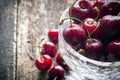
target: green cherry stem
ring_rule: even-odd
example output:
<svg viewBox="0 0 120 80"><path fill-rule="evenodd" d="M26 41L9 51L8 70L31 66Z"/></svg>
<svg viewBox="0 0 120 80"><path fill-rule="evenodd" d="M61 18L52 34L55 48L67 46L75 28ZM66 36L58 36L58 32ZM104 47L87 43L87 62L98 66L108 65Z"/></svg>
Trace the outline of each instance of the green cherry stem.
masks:
<svg viewBox="0 0 120 80"><path fill-rule="evenodd" d="M88 37L90 41L90 43L92 43L92 39L89 31L86 29L88 36Z"/></svg>
<svg viewBox="0 0 120 80"><path fill-rule="evenodd" d="M62 25L63 24L65 20L70 19L70 20L74 19L80 22L80 23L84 23L82 21L77 18L73 17L69 17L69 18L62 19L59 24L60 25Z"/></svg>
<svg viewBox="0 0 120 80"><path fill-rule="evenodd" d="M91 35L98 29L100 22L101 21L99 21L97 26L90 35Z"/></svg>
<svg viewBox="0 0 120 80"><path fill-rule="evenodd" d="M98 17L99 19L100 13L100 9L97 7L93 8L96 10L98 14L96 18L95 17L94 21L97 21Z"/></svg>
<svg viewBox="0 0 120 80"><path fill-rule="evenodd" d="M78 0L74 1L74 2L71 6L69 12L69 17L71 17L72 12L72 8ZM70 19L70 23L72 27L72 19Z"/></svg>

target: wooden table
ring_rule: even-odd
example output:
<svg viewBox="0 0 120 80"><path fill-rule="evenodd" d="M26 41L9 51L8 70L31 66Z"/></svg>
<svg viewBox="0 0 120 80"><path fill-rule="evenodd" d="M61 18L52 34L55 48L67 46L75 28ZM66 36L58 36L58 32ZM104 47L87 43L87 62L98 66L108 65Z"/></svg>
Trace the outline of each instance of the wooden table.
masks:
<svg viewBox="0 0 120 80"><path fill-rule="evenodd" d="M35 66L33 60L32 62L28 56L29 53L34 59L36 56L36 48L34 47L36 44L37 40L43 37L48 35L46 34L48 30L53 28L57 28L58 22L59 24L59 19L62 13L65 9L67 7L75 0L0 0L0 80L35 80L39 79L38 72L38 71Z"/></svg>

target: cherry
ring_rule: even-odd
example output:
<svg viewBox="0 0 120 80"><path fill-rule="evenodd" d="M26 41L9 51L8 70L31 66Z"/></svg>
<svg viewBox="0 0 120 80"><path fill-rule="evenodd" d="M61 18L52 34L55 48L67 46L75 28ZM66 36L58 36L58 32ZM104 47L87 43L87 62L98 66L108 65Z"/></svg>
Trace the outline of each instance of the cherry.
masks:
<svg viewBox="0 0 120 80"><path fill-rule="evenodd" d="M49 40L55 44L59 43L58 42L58 29L51 29L50 31L49 29L48 36Z"/></svg>
<svg viewBox="0 0 120 80"><path fill-rule="evenodd" d="M62 80L64 77L65 72L64 68L59 65L52 67L49 71L48 73L50 80Z"/></svg>
<svg viewBox="0 0 120 80"><path fill-rule="evenodd" d="M100 33L100 38L105 44L105 45L111 41L111 37L114 36L120 27L119 24L120 26L120 16L117 16L107 15L105 16L101 19L99 29L100 27L100 31L101 35Z"/></svg>
<svg viewBox="0 0 120 80"><path fill-rule="evenodd" d="M111 37L111 40L115 40L120 38L120 27L115 34Z"/></svg>
<svg viewBox="0 0 120 80"><path fill-rule="evenodd" d="M91 39L87 39L84 46L84 51L85 49L84 55L89 58L92 59L97 60L101 59L100 58L103 54L104 47L101 41L97 39L92 39L94 38Z"/></svg>
<svg viewBox="0 0 120 80"><path fill-rule="evenodd" d="M120 57L118 57L113 54L108 54L107 58L107 62L113 62L120 61Z"/></svg>
<svg viewBox="0 0 120 80"><path fill-rule="evenodd" d="M99 36L100 35L100 31L98 27L99 27L99 22L95 21L93 20L95 19L90 18L86 18L83 22L83 28L84 28L86 32L86 34L88 30L90 34L90 36L95 38Z"/></svg>
<svg viewBox="0 0 120 80"><path fill-rule="evenodd" d="M63 59L60 53L58 53L56 57L56 61L58 65L62 66L66 71L69 71L69 68L65 61Z"/></svg>
<svg viewBox="0 0 120 80"><path fill-rule="evenodd" d="M98 19L101 18L101 13L102 15L101 10L102 5L106 2L103 0L104 1L101 0L97 0L99 1L94 1L93 4L93 9L94 7L93 14L95 17L98 17ZM99 12L97 11L96 10L96 9L100 11Z"/></svg>
<svg viewBox="0 0 120 80"><path fill-rule="evenodd" d="M43 44L42 47L41 53L42 55L44 54L51 55L49 56L54 57L56 55L57 51L57 47L54 43L50 42L47 42Z"/></svg>
<svg viewBox="0 0 120 80"><path fill-rule="evenodd" d="M102 9L101 8L105 1L99 0L97 2L96 0L93 4L94 9L96 6L98 9Z"/></svg>
<svg viewBox="0 0 120 80"><path fill-rule="evenodd" d="M35 59L35 64L38 69L43 72L45 72L49 70L52 64L52 58L48 55L41 55L41 56Z"/></svg>
<svg viewBox="0 0 120 80"><path fill-rule="evenodd" d="M120 58L120 39L116 39L118 40L115 40L111 42L107 45L107 50L108 54L112 54Z"/></svg>
<svg viewBox="0 0 120 80"><path fill-rule="evenodd" d="M103 4L103 6L101 8L102 17L106 15L117 15L120 11L120 1L114 0L110 1L109 1Z"/></svg>
<svg viewBox="0 0 120 80"><path fill-rule="evenodd" d="M79 6L73 6L71 9L70 7L71 11L71 15L69 16L77 18L81 20L83 20L88 17L91 17L90 13L91 15L91 10L93 9L91 3L87 0L80 0L78 3ZM75 19L75 21L76 21L76 20Z"/></svg>
<svg viewBox="0 0 120 80"><path fill-rule="evenodd" d="M74 46L75 45L83 45L81 44L85 41L86 37L86 33L84 29L82 28L81 27L81 26L76 24L72 24L72 25L65 27L65 29L63 31L63 36L66 41L67 42L72 45Z"/></svg>

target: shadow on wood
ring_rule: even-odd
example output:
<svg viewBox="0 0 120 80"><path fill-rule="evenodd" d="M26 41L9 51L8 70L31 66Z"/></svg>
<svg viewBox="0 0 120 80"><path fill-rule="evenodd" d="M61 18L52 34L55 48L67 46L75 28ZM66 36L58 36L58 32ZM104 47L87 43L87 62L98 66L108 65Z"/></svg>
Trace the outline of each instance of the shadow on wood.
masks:
<svg viewBox="0 0 120 80"><path fill-rule="evenodd" d="M14 58L15 59L15 35L16 23L15 25L16 21L16 10L15 6L16 4L16 0L0 0L0 80L14 80L15 65L14 60L15 62Z"/></svg>

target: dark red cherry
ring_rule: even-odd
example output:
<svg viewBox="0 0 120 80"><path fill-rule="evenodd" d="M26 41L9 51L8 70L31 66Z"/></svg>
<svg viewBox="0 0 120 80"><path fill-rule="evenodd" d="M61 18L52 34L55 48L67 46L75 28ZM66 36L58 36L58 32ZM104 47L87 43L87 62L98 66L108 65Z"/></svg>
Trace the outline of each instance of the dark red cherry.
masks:
<svg viewBox="0 0 120 80"><path fill-rule="evenodd" d="M52 58L48 55L41 55L41 56L35 59L35 64L38 69L43 72L45 72L49 70L52 64Z"/></svg>
<svg viewBox="0 0 120 80"><path fill-rule="evenodd" d="M111 40L115 40L120 38L120 27L114 35L113 35Z"/></svg>
<svg viewBox="0 0 120 80"><path fill-rule="evenodd" d="M51 55L49 56L54 57L56 55L57 51L57 47L54 43L50 42L47 42L43 44L42 47L41 53L42 55L44 54Z"/></svg>
<svg viewBox="0 0 120 80"><path fill-rule="evenodd" d="M87 0L80 0L78 3L79 6L73 6L71 9L71 16L77 18L81 20L83 20L89 17L91 17L90 13L91 15L91 12L92 8L93 10L91 3Z"/></svg>
<svg viewBox="0 0 120 80"><path fill-rule="evenodd" d="M101 0L97 0L99 1L95 1L93 4L94 9L96 6L98 9L102 9L101 8L105 1L103 0L104 1Z"/></svg>
<svg viewBox="0 0 120 80"><path fill-rule="evenodd" d="M120 61L120 57L116 56L113 54L108 54L107 58L107 62L113 62Z"/></svg>
<svg viewBox="0 0 120 80"><path fill-rule="evenodd" d="M100 34L101 32L100 39L106 44L111 41L111 37L114 36L120 27L119 24L120 26L120 16L117 16L107 15L103 17L100 22L100 28L99 26L100 30Z"/></svg>
<svg viewBox="0 0 120 80"><path fill-rule="evenodd" d="M85 41L86 37L86 33L84 29L79 25L75 24L72 24L72 25L65 27L65 29L63 31L63 36L67 43L71 44L72 45L80 45Z"/></svg>
<svg viewBox="0 0 120 80"><path fill-rule="evenodd" d="M51 80L62 80L64 77L65 73L64 68L58 65L53 67L49 70L48 74L50 79Z"/></svg>
<svg viewBox="0 0 120 80"><path fill-rule="evenodd" d="M89 58L91 59L98 60L100 59L103 54L104 47L101 41L97 39L95 39L91 38L93 39L87 39L84 46L85 51L84 55Z"/></svg>
<svg viewBox="0 0 120 80"><path fill-rule="evenodd" d="M60 53L58 53L56 57L56 61L58 65L62 66L66 71L69 71L69 68L65 61L63 59Z"/></svg>
<svg viewBox="0 0 120 80"><path fill-rule="evenodd" d="M50 31L49 29L48 36L49 40L55 44L59 43L58 42L58 29L51 29Z"/></svg>
<svg viewBox="0 0 120 80"><path fill-rule="evenodd" d="M120 1L118 0L119 1L115 0L110 0L112 1L107 1L106 4L105 2L101 8L102 17L106 15L118 15L118 14L120 11Z"/></svg>
<svg viewBox="0 0 120 80"><path fill-rule="evenodd" d="M95 38L98 37L99 37L100 33L99 26L99 22L95 21L93 20L95 19L90 18L86 18L83 22L83 27L85 30L87 34L87 30L89 32L90 36Z"/></svg>
<svg viewBox="0 0 120 80"><path fill-rule="evenodd" d="M93 8L94 8L92 13L94 17L94 18L98 17L97 21L100 17L101 19L101 13L102 15L101 10L102 5L106 2L103 0L97 0L99 1L94 1L93 4ZM98 10L100 11L97 11Z"/></svg>
<svg viewBox="0 0 120 80"><path fill-rule="evenodd" d="M108 54L112 54L113 55L119 57L120 60L120 39L116 39L118 40L115 40L111 42L107 45L107 50Z"/></svg>

